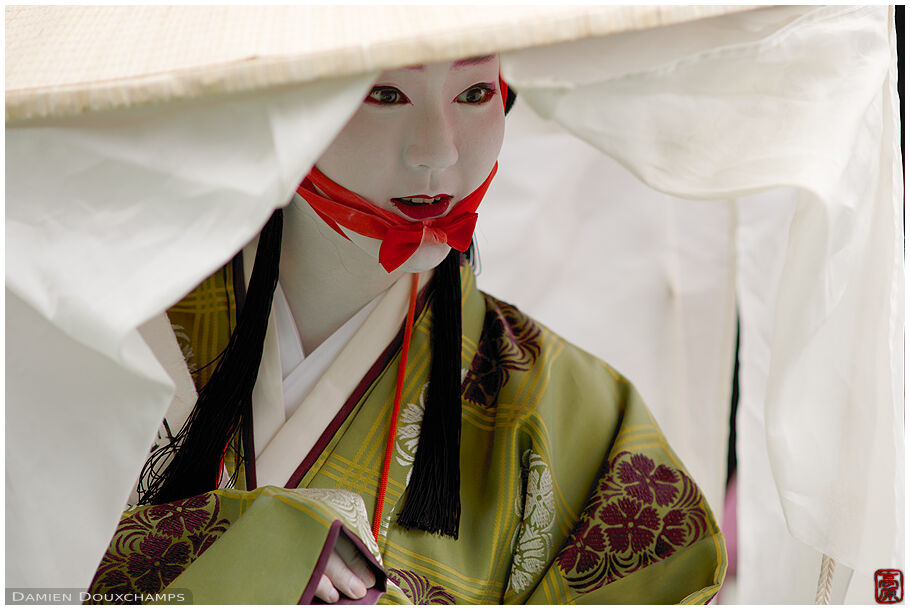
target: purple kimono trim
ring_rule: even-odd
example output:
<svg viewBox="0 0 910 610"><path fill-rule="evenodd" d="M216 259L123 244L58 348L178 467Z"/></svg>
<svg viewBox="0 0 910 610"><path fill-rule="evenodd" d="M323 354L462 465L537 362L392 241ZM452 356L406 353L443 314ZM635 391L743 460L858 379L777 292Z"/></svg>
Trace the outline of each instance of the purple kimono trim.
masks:
<svg viewBox="0 0 910 610"><path fill-rule="evenodd" d="M285 484L285 488L297 488L302 479L325 449L331 439L359 402L368 388L389 363L396 352L400 349L403 338L403 329L371 367L366 375L361 381L319 438L316 443Z"/></svg>
<svg viewBox="0 0 910 610"><path fill-rule="evenodd" d="M404 329L403 324L397 335L377 359L357 386L306 456L283 487L288 488L297 488L302 479L325 449L332 438L362 398L368 389L388 365L399 350L403 341ZM428 301L429 284L419 293L415 307L418 316L422 312Z"/></svg>
<svg viewBox="0 0 910 610"><path fill-rule="evenodd" d="M375 604L386 589L386 574L384 570L360 539L337 519L332 524L314 570L302 594L298 604L325 604L322 600L315 597L315 593L326 566L340 534L344 534L366 560L368 565L372 570L376 578L376 584L367 590L366 594L363 598L356 600L348 598L341 594L339 601L335 605Z"/></svg>

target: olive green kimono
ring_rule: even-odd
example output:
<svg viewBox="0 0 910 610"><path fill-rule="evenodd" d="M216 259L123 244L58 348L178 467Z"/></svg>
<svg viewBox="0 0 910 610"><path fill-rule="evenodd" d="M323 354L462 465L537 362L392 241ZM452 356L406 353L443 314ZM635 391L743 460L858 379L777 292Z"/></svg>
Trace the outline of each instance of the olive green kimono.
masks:
<svg viewBox="0 0 910 610"><path fill-rule="evenodd" d="M252 491L220 490L178 502L127 511L94 579L93 592L188 590L194 602L309 602L334 541L343 535L372 560L379 581L366 600L393 603L707 603L719 589L726 566L723 538L706 503L631 384L605 363L570 344L508 304L476 290L472 269L462 267L462 350L461 519L458 539L405 530L395 524L416 453L429 373L431 313L422 297L412 336L380 536L374 542L368 524L373 515L390 419L402 334L382 354L292 476L284 487L264 487ZM213 301L224 302L231 273L217 274L169 313L191 342L195 331L192 311L181 308L208 289ZM218 352L218 340L206 348L196 344L196 357L205 363ZM228 302L219 312L227 320Z"/></svg>

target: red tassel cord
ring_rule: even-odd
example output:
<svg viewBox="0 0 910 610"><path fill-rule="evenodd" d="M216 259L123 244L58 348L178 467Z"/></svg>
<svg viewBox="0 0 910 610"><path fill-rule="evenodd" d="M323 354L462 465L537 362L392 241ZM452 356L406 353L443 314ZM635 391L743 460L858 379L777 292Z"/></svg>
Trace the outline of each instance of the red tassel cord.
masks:
<svg viewBox="0 0 910 610"><path fill-rule="evenodd" d="M388 477L395 439L408 354L415 314L419 275L415 273L411 277L411 289L408 310L405 325L401 356L399 366L388 437L374 514L372 529L373 536L378 541L383 508L386 492Z"/></svg>

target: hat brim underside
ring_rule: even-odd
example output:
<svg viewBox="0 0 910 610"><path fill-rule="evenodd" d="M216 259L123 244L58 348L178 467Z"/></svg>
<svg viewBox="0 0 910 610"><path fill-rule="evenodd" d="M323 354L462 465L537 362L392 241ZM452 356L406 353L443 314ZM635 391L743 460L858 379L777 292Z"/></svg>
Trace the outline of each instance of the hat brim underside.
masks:
<svg viewBox="0 0 910 610"><path fill-rule="evenodd" d="M275 6L271 7L215 6L15 6L6 8L6 121L69 116L232 93L248 92L411 65L502 52L667 25L747 10L753 7L697 6L568 6L488 7L466 6Z"/></svg>

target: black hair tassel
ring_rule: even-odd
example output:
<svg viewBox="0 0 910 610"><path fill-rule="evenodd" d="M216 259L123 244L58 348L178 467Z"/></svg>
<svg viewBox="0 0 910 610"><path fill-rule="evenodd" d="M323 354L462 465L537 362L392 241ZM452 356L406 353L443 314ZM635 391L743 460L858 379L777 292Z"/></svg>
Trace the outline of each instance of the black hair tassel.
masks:
<svg viewBox="0 0 910 610"><path fill-rule="evenodd" d="M418 447L404 503L396 523L403 527L419 529L458 538L461 507L460 500L461 370L461 344L462 340L460 252L452 250L434 274L432 289L432 314L430 378L425 410Z"/></svg>
<svg viewBox="0 0 910 610"><path fill-rule="evenodd" d="M249 287L227 347L210 380L201 390L193 410L173 442L157 450L147 461L140 480L149 479L148 488L140 491L140 502L144 504L159 504L189 497L217 489L221 474L220 466L226 447L240 429L238 459L252 456L252 393L258 374L273 296L278 278L282 231L282 209L277 209L261 231ZM164 462L171 453L173 457L161 473L156 472L156 466ZM255 486L255 472L247 472L247 480ZM244 459L248 469L252 467L252 460Z"/></svg>

